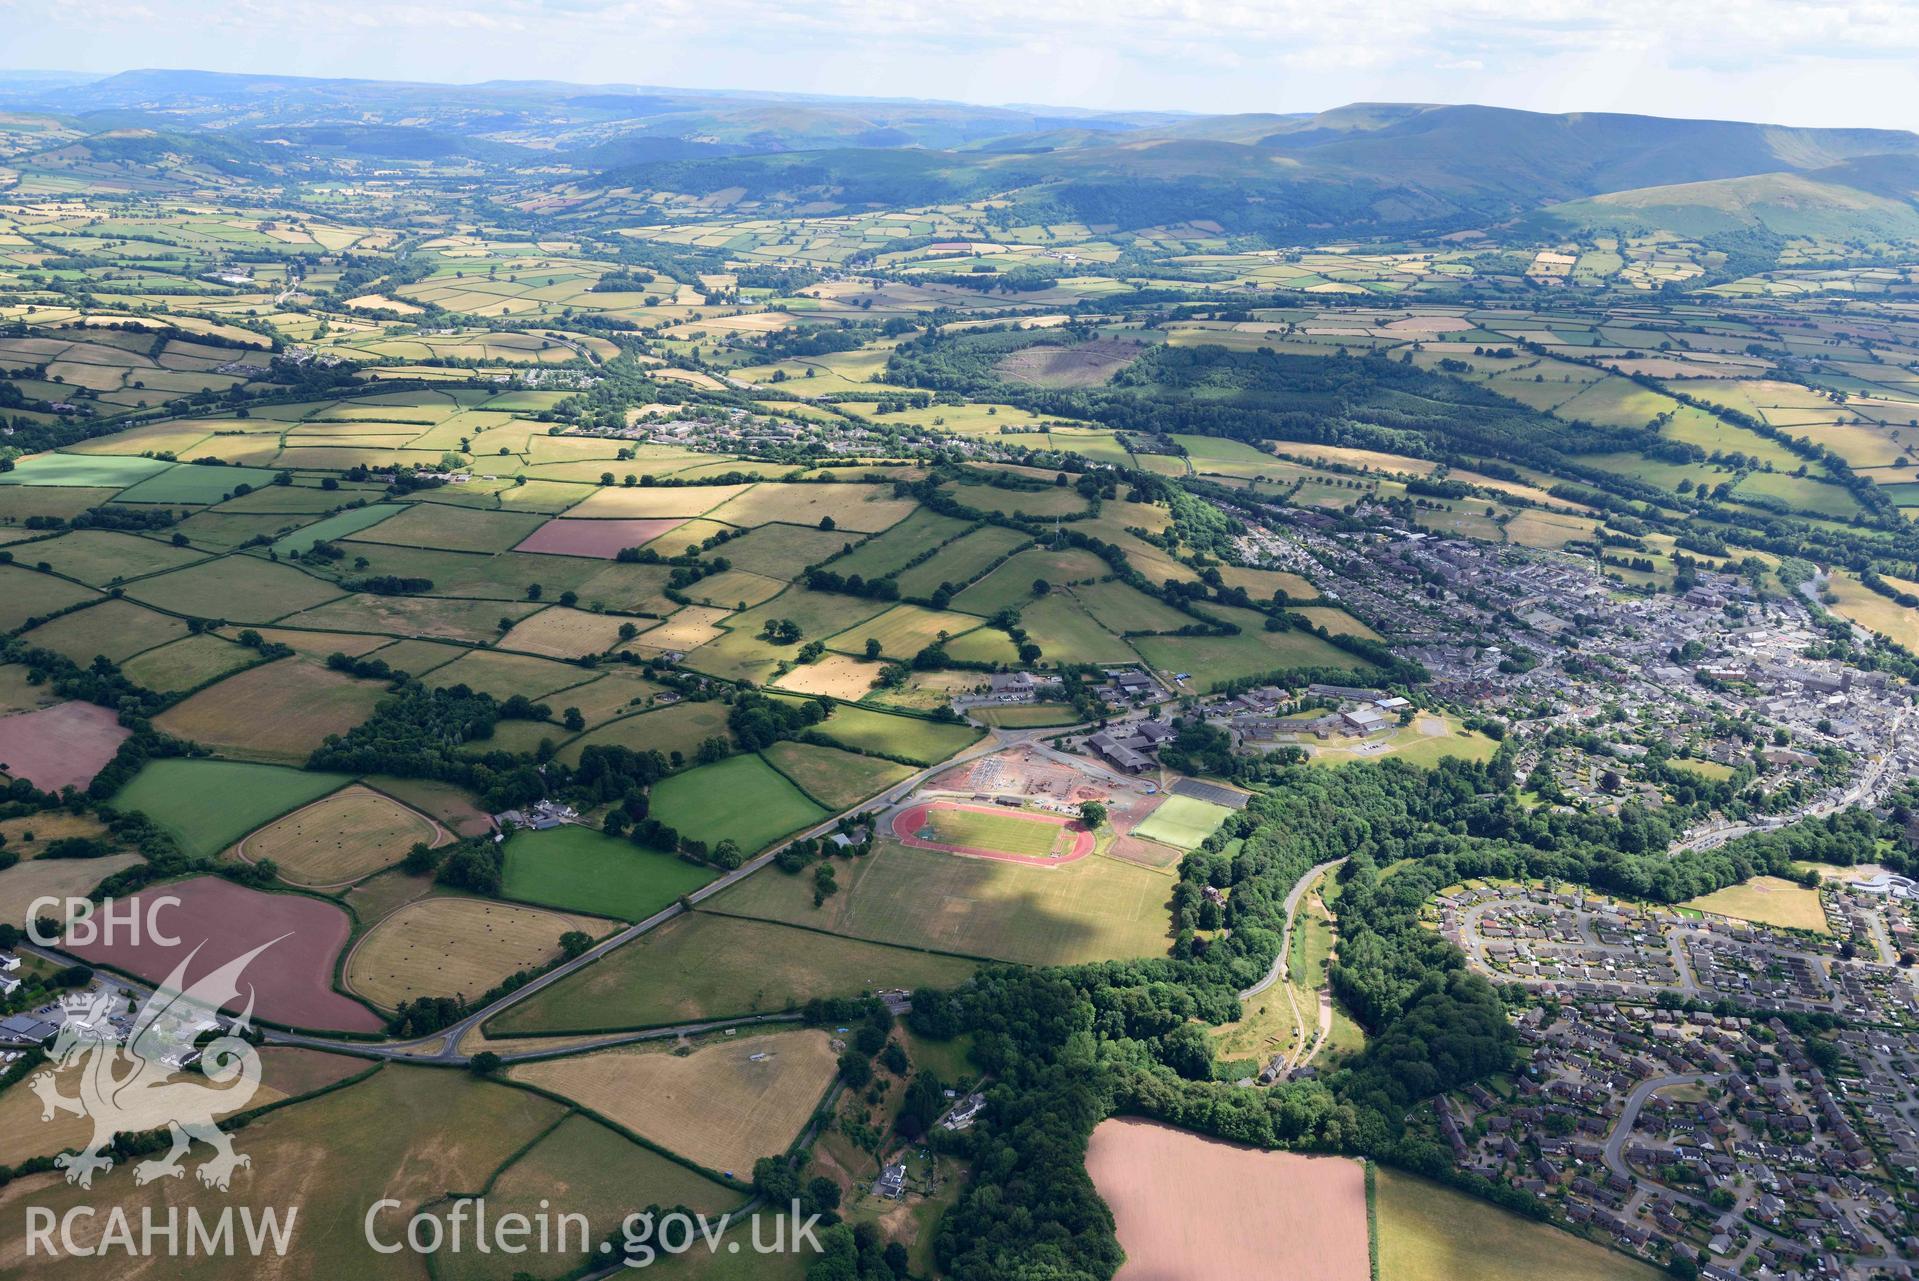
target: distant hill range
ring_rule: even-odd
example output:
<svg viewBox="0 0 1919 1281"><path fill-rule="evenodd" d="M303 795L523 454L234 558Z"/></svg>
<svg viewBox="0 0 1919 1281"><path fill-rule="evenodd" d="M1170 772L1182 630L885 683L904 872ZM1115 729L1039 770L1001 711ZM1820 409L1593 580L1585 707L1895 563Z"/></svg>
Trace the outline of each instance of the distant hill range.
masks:
<svg viewBox="0 0 1919 1281"><path fill-rule="evenodd" d="M588 189L732 193L774 207L899 206L1005 194L1033 218L1132 227L1196 221L1277 240L1438 234L1461 230L1664 229L1695 237L1744 232L1859 240L1919 237L1919 135L1895 130L1801 128L1602 113L1547 114L1469 105L1356 104L1312 115L1185 115L535 82L453 85L146 70L87 81L64 75L0 75L0 129L39 113L68 175L116 169L134 186L190 177L268 178L366 160L540 172L545 183L570 170ZM36 165L29 138L16 131L0 153L30 172Z"/></svg>

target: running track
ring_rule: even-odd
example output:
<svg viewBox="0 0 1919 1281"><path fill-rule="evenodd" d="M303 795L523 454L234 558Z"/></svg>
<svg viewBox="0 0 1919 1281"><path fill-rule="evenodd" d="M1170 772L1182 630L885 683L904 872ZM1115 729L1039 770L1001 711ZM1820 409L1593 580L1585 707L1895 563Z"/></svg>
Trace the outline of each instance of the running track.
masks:
<svg viewBox="0 0 1919 1281"><path fill-rule="evenodd" d="M913 847L1031 865L1054 866L1079 860L1091 854L1095 843L1094 833L1083 828L1074 831L1074 845L1068 853L1059 857L1021 855L998 850L928 841L917 836L934 808L1019 817L1064 828L1075 822L1062 816L1040 815L999 807L971 805L953 802L937 801L912 806L897 812L892 819L893 835L904 844Z"/></svg>

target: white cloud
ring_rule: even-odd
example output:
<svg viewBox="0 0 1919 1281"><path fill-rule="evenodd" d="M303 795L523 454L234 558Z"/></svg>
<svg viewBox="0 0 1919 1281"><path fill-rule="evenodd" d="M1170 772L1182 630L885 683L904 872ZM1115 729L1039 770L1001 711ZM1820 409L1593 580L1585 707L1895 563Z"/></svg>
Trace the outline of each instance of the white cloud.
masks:
<svg viewBox="0 0 1919 1281"><path fill-rule="evenodd" d="M1309 110L1355 100L1485 101L1544 109L1640 110L1815 123L1919 125L1919 96L1910 91L1908 65L1919 52L1919 5L1898 0L1200 0L813 0L410 0L231 0L223 5L145 0L136 9L110 0L0 0L10 65L111 71L140 65L439 80L544 79L1207 110Z"/></svg>

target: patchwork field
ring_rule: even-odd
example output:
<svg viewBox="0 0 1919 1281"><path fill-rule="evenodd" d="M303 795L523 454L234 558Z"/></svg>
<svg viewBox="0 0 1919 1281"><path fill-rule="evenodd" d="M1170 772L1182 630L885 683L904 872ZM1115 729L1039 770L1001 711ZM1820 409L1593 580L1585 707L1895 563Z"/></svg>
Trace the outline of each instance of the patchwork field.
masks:
<svg viewBox="0 0 1919 1281"><path fill-rule="evenodd" d="M171 735L200 743L232 758L299 765L330 735L343 735L366 719L387 691L383 683L355 679L308 658L292 657L257 666L204 689L154 718L156 727Z"/></svg>
<svg viewBox="0 0 1919 1281"><path fill-rule="evenodd" d="M714 878L713 871L576 825L516 833L507 844L503 891L506 897L563 909L604 914L628 920L643 920Z"/></svg>
<svg viewBox="0 0 1919 1281"><path fill-rule="evenodd" d="M514 1067L510 1076L572 1100L636 1134L708 1169L745 1181L758 1157L782 1154L799 1133L837 1072L836 1056L825 1031L809 1029L734 1038L705 1044L683 1056L655 1048L623 1048Z"/></svg>
<svg viewBox="0 0 1919 1281"><path fill-rule="evenodd" d="M489 1034L561 1032L660 1025L787 1009L816 997L845 996L886 988L953 987L978 968L973 961L834 937L775 923L697 911L679 916L505 1012L486 1026Z"/></svg>
<svg viewBox="0 0 1919 1281"><path fill-rule="evenodd" d="M352 882L399 862L416 842L437 845L448 839L442 829L427 817L372 789L354 784L294 812L247 836L236 848L238 855L252 862L273 861L283 880L306 886L336 886Z"/></svg>
<svg viewBox="0 0 1919 1281"><path fill-rule="evenodd" d="M680 1206L715 1218L740 1203L743 1191L696 1173L587 1116L573 1114L510 1163L486 1190L487 1215L495 1223L508 1214L520 1214L536 1224L542 1211L562 1206L611 1232L628 1217L652 1206ZM536 1236L528 1241L529 1253L518 1255L472 1251L436 1256L436 1275L446 1281L513 1281L514 1277L570 1275L572 1270L601 1263L592 1240L579 1252L576 1241L562 1244L556 1231L543 1249ZM676 1266L671 1273L676 1277L687 1275L688 1267Z"/></svg>
<svg viewBox="0 0 1919 1281"><path fill-rule="evenodd" d="M956 856L881 840L871 855L838 867L840 890L817 909L812 902L812 879L763 871L706 903L716 911L807 926L871 941L1030 964L1067 964L1163 954L1166 947L1172 879L1165 873L1098 856L1053 866Z"/></svg>
<svg viewBox="0 0 1919 1281"><path fill-rule="evenodd" d="M56 1215L109 1199L138 1223L145 1207L164 1224L168 1206L193 1205L211 1222L226 1205L299 1207L295 1243L277 1273L285 1281L319 1281L342 1276L414 1281L422 1274L418 1255L380 1255L368 1247L363 1222L370 1206L389 1196L402 1204L378 1223L382 1240L403 1237L407 1216L453 1189L479 1189L494 1171L563 1118L563 1105L505 1085L429 1068L388 1065L363 1082L263 1116L235 1139L252 1164L235 1172L229 1193L208 1189L191 1177L135 1185L132 1162L119 1164L89 1190L67 1185L58 1171L16 1179L0 1192L0 1212L22 1218L28 1206L43 1206ZM12 1275L55 1278L72 1274L68 1259L28 1258L23 1233L0 1238L0 1270ZM169 1281L182 1275L182 1262L164 1252L115 1258L114 1274L129 1281ZM243 1281L259 1275L260 1261L238 1250L230 1257L196 1260L191 1275L204 1281ZM78 1220L78 1239L91 1247L108 1225L105 1214ZM205 1148L187 1159L191 1169Z"/></svg>
<svg viewBox="0 0 1919 1281"><path fill-rule="evenodd" d="M784 740L762 751L764 759L811 798L831 812L848 809L896 784L913 773L913 767L881 758L864 756L832 748Z"/></svg>
<svg viewBox="0 0 1919 1281"><path fill-rule="evenodd" d="M344 973L345 986L386 1010L421 996L460 996L474 1000L515 972L540 966L560 955L559 936L575 930L597 938L609 931L609 923L602 918L568 915L477 898L434 896L409 904L383 919L353 946Z"/></svg>
<svg viewBox="0 0 1919 1281"><path fill-rule="evenodd" d="M652 787L650 814L686 836L714 845L723 840L733 839L748 856L785 836L824 820L829 814L757 755L739 755L668 777Z"/></svg>
<svg viewBox="0 0 1919 1281"><path fill-rule="evenodd" d="M1144 1120L1113 1117L1094 1127L1085 1165L1102 1199L1111 1207L1127 1260L1116 1274L1118 1281L1180 1281L1265 1275L1275 1259L1285 1259L1285 1276L1306 1281L1366 1281L1371 1275L1365 1169L1357 1160L1251 1149ZM1407 1274L1383 1269L1378 1275L1400 1281ZM1467 1270L1455 1278L1484 1275Z"/></svg>

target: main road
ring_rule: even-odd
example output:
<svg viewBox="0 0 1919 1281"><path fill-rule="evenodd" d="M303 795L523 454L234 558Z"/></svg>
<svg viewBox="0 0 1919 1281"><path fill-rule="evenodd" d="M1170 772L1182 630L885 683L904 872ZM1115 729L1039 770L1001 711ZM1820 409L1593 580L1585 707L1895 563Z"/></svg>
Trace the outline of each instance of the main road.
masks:
<svg viewBox="0 0 1919 1281"><path fill-rule="evenodd" d="M265 1043L311 1048L370 1058L443 1066L463 1066L473 1057L458 1049L464 1038L510 1007L558 983L757 872L794 842L829 834L847 813L889 810L935 774L992 753L1044 736L1075 732L1076 726L1025 730L989 730L988 736L967 750L918 771L861 804L786 839L651 916L627 926L597 944L429 1036L401 1042L373 1042L261 1027ZM750 1024L797 1020L797 1014L777 1013L711 1020L617 1033L519 1053L501 1053L502 1061L522 1061L634 1042L697 1034ZM22 949L64 966L74 960L52 949L24 943ZM112 981L143 998L151 993L152 986L115 973ZM896 1014L909 1008L904 1000L888 1001Z"/></svg>

